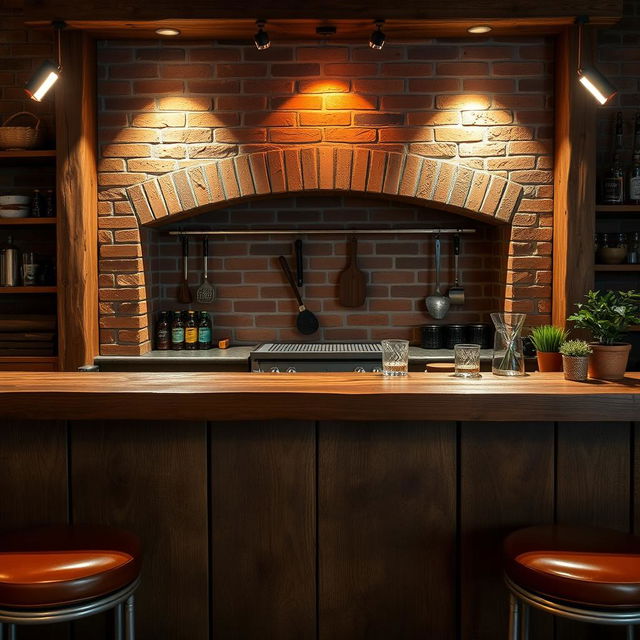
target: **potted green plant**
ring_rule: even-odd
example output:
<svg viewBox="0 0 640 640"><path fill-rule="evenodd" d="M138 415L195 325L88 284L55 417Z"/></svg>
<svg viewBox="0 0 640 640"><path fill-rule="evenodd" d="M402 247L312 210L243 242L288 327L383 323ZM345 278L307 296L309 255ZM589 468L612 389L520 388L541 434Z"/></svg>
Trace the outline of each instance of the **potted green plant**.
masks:
<svg viewBox="0 0 640 640"><path fill-rule="evenodd" d="M561 345L560 352L562 357L564 376L566 380L581 381L587 380L589 356L593 353L591 346L586 342L582 340L570 340Z"/></svg>
<svg viewBox="0 0 640 640"><path fill-rule="evenodd" d="M584 302L576 304L577 311L567 319L575 323L576 328L589 330L597 342L589 343L594 352L589 361L589 377L608 380L615 380L624 377L631 345L621 340L631 325L640 324L640 293L630 289L630 291L590 291L586 294Z"/></svg>
<svg viewBox="0 0 640 640"><path fill-rule="evenodd" d="M568 332L561 328L550 325L541 326L533 328L530 335L531 341L536 349L538 366L539 371L544 372L549 372L562 371L562 358L559 352L561 346L567 338Z"/></svg>

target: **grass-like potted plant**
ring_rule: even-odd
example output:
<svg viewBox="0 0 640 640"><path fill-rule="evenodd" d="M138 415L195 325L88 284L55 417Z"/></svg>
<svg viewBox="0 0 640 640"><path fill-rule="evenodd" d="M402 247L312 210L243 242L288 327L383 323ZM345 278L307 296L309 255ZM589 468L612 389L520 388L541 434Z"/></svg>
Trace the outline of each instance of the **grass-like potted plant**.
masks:
<svg viewBox="0 0 640 640"><path fill-rule="evenodd" d="M561 344L560 351L562 357L564 376L566 380L581 381L587 380L589 356L593 353L591 346L586 342L582 340L571 340Z"/></svg>
<svg viewBox="0 0 640 640"><path fill-rule="evenodd" d="M615 380L624 377L631 345L621 340L631 325L640 324L640 293L630 289L630 291L589 291L585 297L585 302L576 304L577 311L567 319L573 321L576 328L589 330L597 342L591 343L593 354L589 360L589 377L598 379Z"/></svg>
<svg viewBox="0 0 640 640"><path fill-rule="evenodd" d="M561 328L549 325L532 328L530 337L533 344L536 349L538 366L539 371L543 372L562 371L562 358L559 352L561 346L567 338L568 332Z"/></svg>

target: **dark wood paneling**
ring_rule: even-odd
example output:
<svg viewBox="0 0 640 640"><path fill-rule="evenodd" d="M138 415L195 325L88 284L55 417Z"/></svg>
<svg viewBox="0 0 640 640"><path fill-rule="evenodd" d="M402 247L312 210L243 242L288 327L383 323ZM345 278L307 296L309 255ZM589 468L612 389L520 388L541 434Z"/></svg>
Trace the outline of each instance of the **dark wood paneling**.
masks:
<svg viewBox="0 0 640 640"><path fill-rule="evenodd" d="M211 423L212 613L213 638L224 639L288 640L314 638L316 633L315 478L315 422Z"/></svg>
<svg viewBox="0 0 640 640"><path fill-rule="evenodd" d="M72 485L73 517L75 522L91 522L123 527L137 533L143 542L145 555L142 583L138 591L138 640L155 640L162 638L205 640L209 635L208 550L206 423L132 422L97 422L72 424ZM79 637L96 637L92 620L86 622Z"/></svg>
<svg viewBox="0 0 640 640"><path fill-rule="evenodd" d="M502 539L510 532L521 527L553 521L554 482L554 427L552 423L463 423L461 439L460 487L461 583L461 621L463 638L477 640L494 640L507 637L508 597L502 576ZM535 629L532 638L549 639L552 627L549 617L532 616Z"/></svg>
<svg viewBox="0 0 640 640"><path fill-rule="evenodd" d="M40 524L67 522L68 507L67 494L67 428L65 422L43 421L15 422L3 420L0 424L0 518L0 528L4 530ZM67 623L52 626L32 627L20 627L19 634L20 640L66 640L69 632Z"/></svg>
<svg viewBox="0 0 640 640"><path fill-rule="evenodd" d="M557 439L556 514L558 523L605 527L625 531L630 531L631 443L631 425L627 423L602 422L598 423L559 423ZM626 637L624 629L607 626L599 626L562 620L558 620L556 638L560 640L571 640L622 639Z"/></svg>
<svg viewBox="0 0 640 640"><path fill-rule="evenodd" d="M455 423L319 423L319 521L320 639L411 639L436 638L443 640L455 637L455 560L456 438Z"/></svg>
<svg viewBox="0 0 640 640"><path fill-rule="evenodd" d="M57 207L58 227L57 267L59 287L58 302L59 356L60 369L74 371L80 366L91 363L98 352L97 235L97 211L96 72L95 41L81 32L62 32L62 64L65 79L56 88Z"/></svg>
<svg viewBox="0 0 640 640"><path fill-rule="evenodd" d="M5 529L48 523L63 523L67 521L67 430L65 422L42 421L16 422L3 420L0 424L0 515L0 529Z"/></svg>

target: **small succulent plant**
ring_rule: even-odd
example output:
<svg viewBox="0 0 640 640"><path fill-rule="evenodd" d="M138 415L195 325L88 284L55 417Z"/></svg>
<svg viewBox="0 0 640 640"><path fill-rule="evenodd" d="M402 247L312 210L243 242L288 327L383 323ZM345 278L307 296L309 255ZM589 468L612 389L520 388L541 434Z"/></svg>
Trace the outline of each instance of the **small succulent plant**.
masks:
<svg viewBox="0 0 640 640"><path fill-rule="evenodd" d="M558 352L561 346L567 338L568 332L561 328L549 325L537 327L532 329L530 337L533 344L538 352L547 353Z"/></svg>
<svg viewBox="0 0 640 640"><path fill-rule="evenodd" d="M592 350L588 343L582 340L571 340L563 343L559 350L562 355L570 357L588 357L592 352Z"/></svg>

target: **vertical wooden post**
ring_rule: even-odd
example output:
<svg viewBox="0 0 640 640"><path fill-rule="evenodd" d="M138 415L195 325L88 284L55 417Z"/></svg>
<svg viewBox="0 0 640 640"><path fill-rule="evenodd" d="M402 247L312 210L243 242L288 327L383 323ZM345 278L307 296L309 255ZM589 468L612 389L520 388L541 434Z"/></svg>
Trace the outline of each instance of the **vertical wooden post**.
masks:
<svg viewBox="0 0 640 640"><path fill-rule="evenodd" d="M62 76L56 91L57 200L58 222L57 249L58 279L58 309L60 370L74 370L79 366L91 363L98 352L97 227L96 90L95 86L96 68L95 42L80 31L62 32Z"/></svg>
<svg viewBox="0 0 640 640"><path fill-rule="evenodd" d="M594 100L579 84L577 78L577 27L571 27L557 38L556 48L555 143L553 275L552 321L554 325L565 326L567 316L574 311L574 306L593 285L594 261L593 241L595 230L595 174L596 108ZM585 36L585 50L589 50L592 40Z"/></svg>

